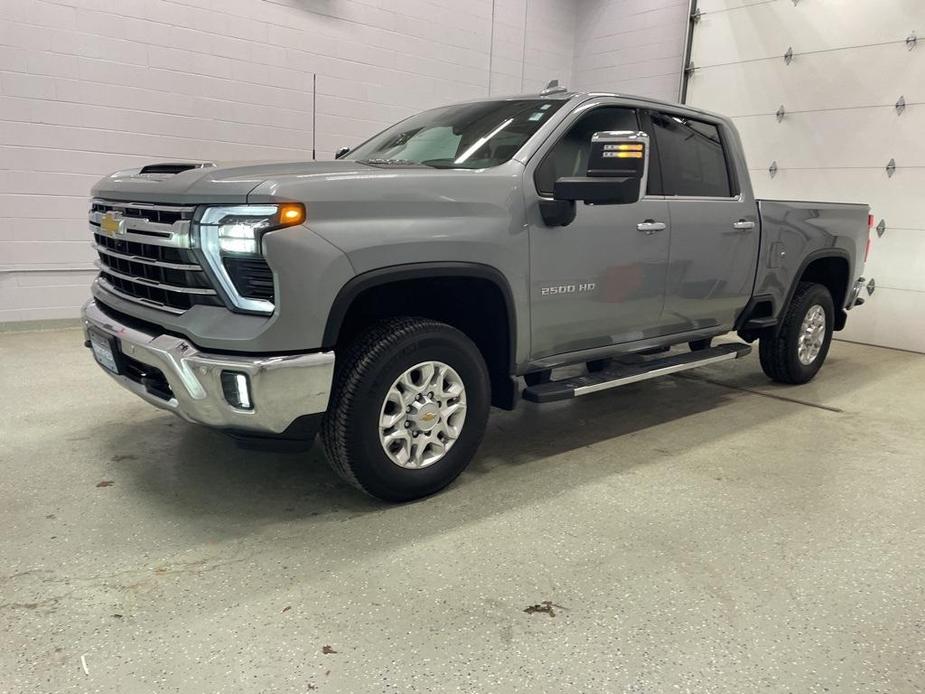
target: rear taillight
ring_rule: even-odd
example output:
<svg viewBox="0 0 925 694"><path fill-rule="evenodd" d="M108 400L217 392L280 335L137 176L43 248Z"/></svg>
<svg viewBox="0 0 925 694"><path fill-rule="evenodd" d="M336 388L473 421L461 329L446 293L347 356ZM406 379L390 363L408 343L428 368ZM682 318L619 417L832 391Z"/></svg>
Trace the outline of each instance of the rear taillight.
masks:
<svg viewBox="0 0 925 694"><path fill-rule="evenodd" d="M874 226L874 216L871 212L868 215L868 235L866 243L864 260L866 264L869 255L871 244L871 231Z"/></svg>

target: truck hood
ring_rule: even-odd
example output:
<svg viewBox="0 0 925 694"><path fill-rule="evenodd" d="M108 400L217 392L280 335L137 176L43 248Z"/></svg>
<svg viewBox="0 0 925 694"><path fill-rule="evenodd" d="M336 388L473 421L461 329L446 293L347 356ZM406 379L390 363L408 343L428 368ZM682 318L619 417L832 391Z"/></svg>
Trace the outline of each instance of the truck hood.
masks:
<svg viewBox="0 0 925 694"><path fill-rule="evenodd" d="M323 179L361 175L365 177L394 176L397 169L369 166L353 161L295 161L291 162L231 162L214 165L190 163L155 165L155 171L145 171L148 167L119 171L100 180L92 189L92 196L113 200L144 202L202 203L241 202L258 186L270 180L285 177L311 178L318 177ZM196 166L174 174L162 168L192 166Z"/></svg>

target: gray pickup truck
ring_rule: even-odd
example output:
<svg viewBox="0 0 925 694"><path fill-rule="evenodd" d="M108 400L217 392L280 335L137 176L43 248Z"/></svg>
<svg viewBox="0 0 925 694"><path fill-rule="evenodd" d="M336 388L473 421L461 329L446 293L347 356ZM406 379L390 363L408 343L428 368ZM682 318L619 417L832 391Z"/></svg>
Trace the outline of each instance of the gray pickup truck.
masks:
<svg viewBox="0 0 925 694"><path fill-rule="evenodd" d="M473 457L484 434L490 405L512 410L521 398L537 403L560 400L742 356L759 340L761 366L773 380L794 385L811 380L825 360L833 331L844 328L847 311L860 303L870 219L867 205L755 200L739 138L730 119L693 108L617 94L551 91L536 95L487 99L424 111L327 161L260 164L157 163L107 176L94 187L88 220L100 271L82 313L88 346L109 376L148 402L196 423L218 428L249 444L310 443L318 431L333 469L362 491L393 502L434 494L457 477ZM712 339L731 331L742 340L712 345ZM570 375L557 379L553 369L569 366Z"/></svg>

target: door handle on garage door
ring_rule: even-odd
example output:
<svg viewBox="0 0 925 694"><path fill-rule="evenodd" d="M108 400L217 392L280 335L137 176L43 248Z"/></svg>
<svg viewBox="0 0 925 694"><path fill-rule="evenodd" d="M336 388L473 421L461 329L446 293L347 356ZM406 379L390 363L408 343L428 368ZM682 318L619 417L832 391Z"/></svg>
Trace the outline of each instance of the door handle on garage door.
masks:
<svg viewBox="0 0 925 694"><path fill-rule="evenodd" d="M665 230L667 227L666 223L656 221L649 219L637 224L636 227L638 231L643 232L649 235L659 231Z"/></svg>
<svg viewBox="0 0 925 694"><path fill-rule="evenodd" d="M733 229L738 230L746 231L751 230L755 227L755 222L741 219L733 223Z"/></svg>

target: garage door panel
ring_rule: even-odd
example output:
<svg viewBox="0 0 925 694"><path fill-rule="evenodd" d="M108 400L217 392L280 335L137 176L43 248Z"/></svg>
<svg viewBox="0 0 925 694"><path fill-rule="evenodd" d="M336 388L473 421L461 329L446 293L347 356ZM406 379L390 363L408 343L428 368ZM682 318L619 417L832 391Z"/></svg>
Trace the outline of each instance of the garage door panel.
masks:
<svg viewBox="0 0 925 694"><path fill-rule="evenodd" d="M698 68L691 77L688 87L688 103L735 116L758 114L774 114L782 103L788 111L818 110L877 105L893 105L901 94L908 103L925 103L925 50L907 50L904 46L891 45L799 56L788 67L782 58L714 67ZM698 46L698 26L694 34ZM925 15L925 2L920 13Z"/></svg>
<svg viewBox="0 0 925 694"><path fill-rule="evenodd" d="M766 4L776 0L698 0L697 7L704 13L708 13L723 12L729 10L739 10L753 6Z"/></svg>
<svg viewBox="0 0 925 694"><path fill-rule="evenodd" d="M925 229L888 229L882 238L873 233L869 257L865 269L865 274L876 279L877 285L884 287L925 292ZM918 311L925 314L925 306L920 306Z"/></svg>
<svg viewBox="0 0 925 694"><path fill-rule="evenodd" d="M861 46L892 41L903 41L912 30L918 28L913 21L906 27L897 27L896 14L912 17L921 10L921 0L890 0L891 10L885 13L880 3L854 0L824 2L804 2L795 6L790 2L756 3L746 11L710 11L710 6L718 3L697 3L702 15L696 30L710 34L710 41L696 41L691 51L695 65L709 65L782 56L790 46L795 53L818 49L820 43L839 48Z"/></svg>
<svg viewBox="0 0 925 694"><path fill-rule="evenodd" d="M869 203L876 219L885 221L886 231L882 238L873 233L871 253L865 274L876 279L879 288L871 300L851 316L846 338L925 352L925 135L925 52L921 44L909 50L904 40L912 31L925 32L925 0L893 0L886 2L847 0L777 0L751 3L746 0L699 0L702 20L694 25L691 53L696 68L686 86L689 104L733 116L740 133L757 195L767 198ZM902 95L907 109L899 116L893 106ZM795 54L789 66L782 57L789 46ZM892 178L885 167L892 158L897 164ZM774 116L780 106L786 111L781 122ZM772 161L778 166L775 177L767 171Z"/></svg>
<svg viewBox="0 0 925 694"><path fill-rule="evenodd" d="M877 220L885 218L888 226L903 228L923 228L923 205L921 196L925 186L925 169L899 169L891 179L884 170L864 169L797 170L782 170L772 179L766 169L752 168L751 179L757 196L766 198L868 203Z"/></svg>
<svg viewBox="0 0 925 694"><path fill-rule="evenodd" d="M885 166L890 158L895 158L898 166L920 166L925 165L925 119L925 106L909 107L900 117L892 107L788 114L779 124L774 116L735 118L750 164L776 161L780 167L836 167Z"/></svg>
<svg viewBox="0 0 925 694"><path fill-rule="evenodd" d="M920 316L925 299L925 293L917 291L909 291L885 288L878 288L865 304L851 311L845 330L836 334L838 338L859 342L920 352L925 352L925 333L922 329L920 321L913 320L915 316Z"/></svg>

